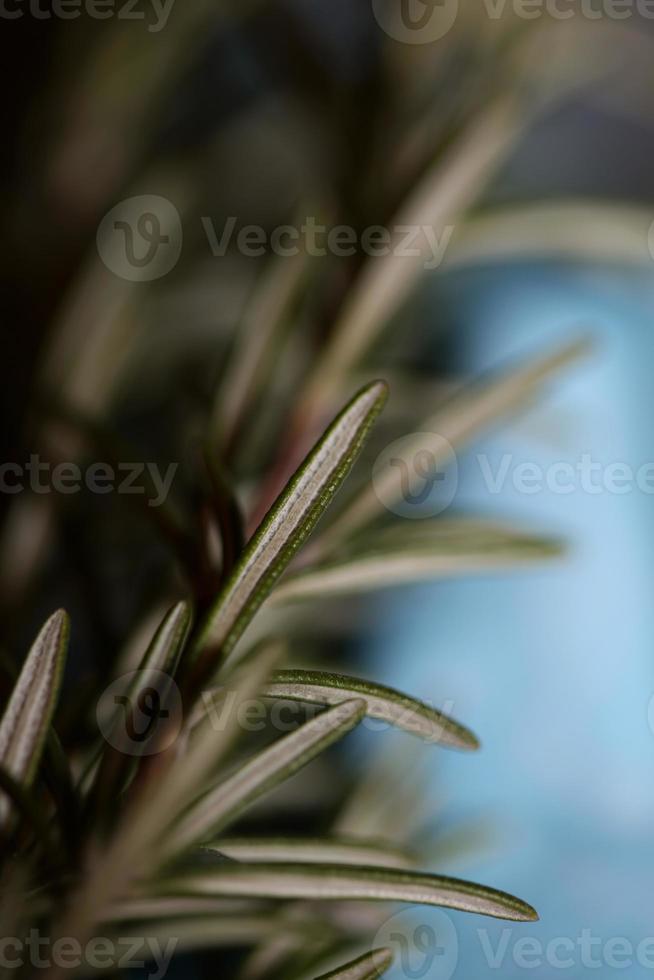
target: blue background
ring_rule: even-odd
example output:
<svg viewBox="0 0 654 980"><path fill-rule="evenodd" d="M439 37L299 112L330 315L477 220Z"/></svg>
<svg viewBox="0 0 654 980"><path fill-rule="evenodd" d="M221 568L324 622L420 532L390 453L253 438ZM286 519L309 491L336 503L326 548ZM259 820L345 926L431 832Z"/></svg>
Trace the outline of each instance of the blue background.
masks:
<svg viewBox="0 0 654 980"><path fill-rule="evenodd" d="M438 870L501 887L530 901L540 912L540 923L512 926L507 954L495 976L525 976L511 956L514 942L528 935L546 943L557 936L577 940L587 928L604 942L626 936L634 946L654 934L654 734L648 725L648 703L654 689L654 498L637 490L625 495L543 492L530 496L518 493L508 479L500 495L487 492L475 455L486 452L495 470L505 452L520 462L578 461L585 452L599 462L628 462L634 469L654 459L654 285L643 272L518 264L457 272L438 288L457 306L456 337L462 371L473 374L548 348L582 330L594 334L597 346L589 358L566 372L534 407L461 454L455 511L504 517L522 526L562 534L570 544L565 558L527 571L431 584L390 593L376 604L377 626L373 640L375 670L387 681L430 699L438 706L451 699L454 715L481 736L482 752L472 756L432 749L427 761L434 826L444 832L462 822L485 824L489 838L483 846L452 858ZM485 928L495 947L508 924L452 912L460 947L456 978L489 974L476 929ZM651 965L619 969L594 948L603 965L584 968L578 946L571 969L546 963L526 971L533 976L615 975L652 976L654 945L649 951Z"/></svg>

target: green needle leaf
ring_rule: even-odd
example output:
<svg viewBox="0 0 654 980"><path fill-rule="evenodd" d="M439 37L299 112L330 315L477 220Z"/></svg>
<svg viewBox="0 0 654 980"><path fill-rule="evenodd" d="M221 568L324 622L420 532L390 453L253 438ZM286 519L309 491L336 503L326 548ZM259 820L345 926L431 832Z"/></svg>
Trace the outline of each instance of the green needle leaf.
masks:
<svg viewBox="0 0 654 980"><path fill-rule="evenodd" d="M190 628L192 617L192 608L190 602L185 600L179 602L168 611L161 624L157 630L139 666L139 670L143 671L155 669L173 675Z"/></svg>
<svg viewBox="0 0 654 980"><path fill-rule="evenodd" d="M267 697L330 705L341 703L344 699L359 698L366 702L366 715L384 721L421 738L450 747L468 750L479 748L479 741L473 733L452 719L424 703L391 688L362 679L334 673L309 670L284 669L274 673L261 693Z"/></svg>
<svg viewBox="0 0 654 980"><path fill-rule="evenodd" d="M50 617L42 628L29 652L0 724L0 764L15 781L25 787L31 783L37 769L56 703L69 635L69 618L63 610L59 610ZM0 798L0 823L6 820L11 805L4 793Z"/></svg>
<svg viewBox="0 0 654 980"><path fill-rule="evenodd" d="M159 881L156 886L158 894L186 896L205 896L225 898L311 899L320 900L388 901L441 906L516 921L532 921L538 918L534 909L524 902L506 893L474 883L437 875L370 867L354 867L336 864L266 863L239 864L234 862Z"/></svg>
<svg viewBox="0 0 654 980"><path fill-rule="evenodd" d="M193 808L174 834L174 846L178 850L195 841L206 839L209 834L214 834L237 817L252 802L291 776L329 746L353 729L365 715L366 705L362 699L344 702L313 719L259 753L233 775L210 792Z"/></svg>
<svg viewBox="0 0 654 980"><path fill-rule="evenodd" d="M387 395L386 385L382 382L374 382L359 392L336 418L277 499L250 542L208 616L196 646L195 654L213 662L229 654L257 610L289 563L311 532L347 476L370 428L381 410Z"/></svg>

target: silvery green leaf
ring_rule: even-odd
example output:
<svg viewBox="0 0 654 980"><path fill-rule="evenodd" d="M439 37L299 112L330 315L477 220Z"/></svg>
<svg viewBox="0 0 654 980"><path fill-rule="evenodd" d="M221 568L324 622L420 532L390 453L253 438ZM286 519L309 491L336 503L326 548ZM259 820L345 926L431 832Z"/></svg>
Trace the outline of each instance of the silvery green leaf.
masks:
<svg viewBox="0 0 654 980"><path fill-rule="evenodd" d="M394 957L392 951L387 948L378 948L338 968L320 976L315 980L375 980L386 972L392 966Z"/></svg>
<svg viewBox="0 0 654 980"><path fill-rule="evenodd" d="M365 702L360 699L344 702L312 719L290 734L278 740L259 753L235 773L203 797L182 820L173 835L174 846L178 850L195 841L205 840L235 819L248 805L292 775L332 744L353 729L365 715Z"/></svg>
<svg viewBox="0 0 654 980"><path fill-rule="evenodd" d="M440 906L516 921L532 921L538 918L534 909L524 902L506 893L477 884L443 876L384 868L357 867L335 864L256 863L240 864L235 862L211 869L162 879L155 886L158 894L170 896L210 896L216 898L231 898L240 897L278 899L380 901L402 902Z"/></svg>
<svg viewBox="0 0 654 980"><path fill-rule="evenodd" d="M456 534L439 534L438 521L423 521L419 529L402 529L402 535L379 533L375 539L360 550L302 570L282 582L270 599L274 604L301 599L361 592L427 580L473 574L496 572L562 555L562 544L558 540L504 529L482 528L474 521L468 529L462 521Z"/></svg>
<svg viewBox="0 0 654 980"><path fill-rule="evenodd" d="M254 535L204 623L195 653L210 661L229 654L254 614L289 563L311 532L347 476L372 424L383 407L387 392L384 382L374 382L358 393L336 418L284 489Z"/></svg>
<svg viewBox="0 0 654 980"><path fill-rule="evenodd" d="M13 691L0 725L0 764L16 782L28 787L34 777L54 711L62 674L69 633L69 618L63 610L59 610L50 617L40 631L29 652ZM0 820L6 819L9 809L9 802L4 794L0 799Z"/></svg>
<svg viewBox="0 0 654 980"><path fill-rule="evenodd" d="M310 670L285 669L274 673L262 692L263 696L329 705L338 704L346 699L359 698L366 702L366 715L386 722L429 741L436 742L446 746L469 750L478 748L479 742L475 735L457 722L423 702L388 687L358 678L329 672Z"/></svg>
<svg viewBox="0 0 654 980"><path fill-rule="evenodd" d="M182 650L190 628L192 617L192 608L190 602L184 600L179 602L168 611L156 632L147 650L139 669L143 670L152 669L163 671L172 675L175 671Z"/></svg>
<svg viewBox="0 0 654 980"><path fill-rule="evenodd" d="M219 838L215 844L204 845L204 849L216 848L221 853L237 861L322 863L357 864L372 866L403 868L411 867L415 862L414 857L406 851L386 843L346 837L310 838L277 837L273 838Z"/></svg>

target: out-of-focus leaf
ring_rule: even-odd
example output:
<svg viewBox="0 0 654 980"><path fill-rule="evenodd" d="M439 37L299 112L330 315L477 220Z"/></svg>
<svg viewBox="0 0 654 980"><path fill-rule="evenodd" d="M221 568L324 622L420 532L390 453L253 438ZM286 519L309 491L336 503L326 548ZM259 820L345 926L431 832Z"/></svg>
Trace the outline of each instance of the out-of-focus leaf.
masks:
<svg viewBox="0 0 654 980"><path fill-rule="evenodd" d="M375 980L386 972L392 966L394 957L392 951L387 948L378 948L351 961L345 965L320 976L315 980Z"/></svg>
<svg viewBox="0 0 654 980"><path fill-rule="evenodd" d="M306 978L314 964L322 962L331 949L340 948L346 936L351 931L356 934L356 927L351 917L346 926L329 920L337 918L337 914L330 918L328 906L313 906L307 902L284 903L278 914L279 924L278 933L258 944L245 961L238 976L238 980L265 980L278 976L298 977ZM311 935L318 920L323 927L317 936ZM310 944L304 937L304 928L311 937Z"/></svg>
<svg viewBox="0 0 654 980"><path fill-rule="evenodd" d="M202 917L243 914L252 915L263 912L269 912L274 909L270 901L242 899L226 899L202 896L196 897L174 896L154 896L142 898L125 898L106 910L104 921L131 920L154 920L165 922L184 917L189 920Z"/></svg>
<svg viewBox="0 0 654 980"><path fill-rule="evenodd" d="M50 828L42 813L42 805L33 796L33 791L23 785L8 772L4 767L0 766L0 789L3 801L9 801L21 818L21 825L23 829L30 828L36 838L42 846L46 860L55 857L54 850L50 845ZM0 835L4 834L8 829L11 833L11 827L5 823L0 828Z"/></svg>
<svg viewBox="0 0 654 980"><path fill-rule="evenodd" d="M208 444L205 448L204 456L211 483L211 505L219 530L222 549L221 560L221 581L228 577L243 549L244 543L244 525L243 518L237 497L230 480L227 476L212 445Z"/></svg>
<svg viewBox="0 0 654 980"><path fill-rule="evenodd" d="M369 430L380 411L386 398L386 385L376 381L358 393L334 421L283 491L253 537L206 619L197 644L196 654L212 666L229 654L254 614L314 527L348 474Z"/></svg>
<svg viewBox="0 0 654 980"><path fill-rule="evenodd" d="M462 521L455 533L445 534L438 532L438 521L421 521L418 528L402 529L402 533L377 534L370 543L347 555L299 571L282 582L269 599L272 604L301 599L362 592L420 581L471 574L496 572L562 555L563 545L559 540L490 526L485 528L473 521L468 528Z"/></svg>
<svg viewBox="0 0 654 980"><path fill-rule="evenodd" d="M32 910L35 903L29 901L29 894L33 887L33 882L27 862L12 862L3 868L3 884L0 894L0 937L26 936L26 929L29 913L34 914ZM7 966L4 971L6 976L10 971ZM15 970L11 971L15 976Z"/></svg>
<svg viewBox="0 0 654 980"><path fill-rule="evenodd" d="M262 692L263 696L329 705L338 704L346 699L359 698L366 702L366 715L386 722L425 740L460 749L473 750L479 748L479 741L473 733L457 722L423 702L388 687L358 678L334 673L311 670L286 669L274 673Z"/></svg>
<svg viewBox="0 0 654 980"><path fill-rule="evenodd" d="M0 765L20 784L28 787L36 771L55 707L65 658L69 632L69 618L62 609L52 615L43 626L29 652L0 724ZM9 802L3 794L0 798L0 822L6 820L9 810Z"/></svg>
<svg viewBox="0 0 654 980"><path fill-rule="evenodd" d="M452 226L480 192L510 148L515 137L520 112L514 95L500 97L472 120L443 160L439 160L411 195L394 222L395 226L421 229L427 226L442 235L448 226ZM335 327L327 350L323 352L300 403L299 414L320 417L334 389L372 343L381 328L399 307L424 271L427 256L425 251L414 248L409 258L392 250L390 255L369 259Z"/></svg>
<svg viewBox="0 0 654 980"><path fill-rule="evenodd" d="M387 746L379 744L368 760L366 768L352 788L333 824L333 833L347 836L355 834L375 839L380 838L413 847L419 828L430 817L438 821L439 807L427 801L423 786L432 770L431 745L414 739L395 739ZM397 798L402 799L402 806L397 806ZM393 785L393 793L388 793L389 785Z"/></svg>
<svg viewBox="0 0 654 980"><path fill-rule="evenodd" d="M277 918L271 915L230 915L219 909L211 916L197 916L159 921L147 921L140 924L140 932L152 942L158 939L165 946L172 939L176 940L175 954L196 949L224 948L249 946L264 941L274 939L280 933L280 923ZM296 942L309 942L312 938L319 939L321 931L317 923L313 928L314 937L309 929L303 932L299 924L295 933ZM138 918L130 913L129 919ZM116 918L121 916L118 908Z"/></svg>
<svg viewBox="0 0 654 980"><path fill-rule="evenodd" d="M527 260L552 258L589 263L625 263L629 265L651 266L652 259L647 246L648 231L651 223L651 213L649 207L612 201L555 200L490 210L479 214L464 223L459 234L454 234L444 262L448 267L489 262L503 262L514 259Z"/></svg>
<svg viewBox="0 0 654 980"><path fill-rule="evenodd" d="M235 863L159 880L154 887L160 895L231 897L332 900L387 901L441 906L516 921L532 921L538 918L534 909L526 903L506 893L469 882L442 876L390 869L324 864L261 863L241 864Z"/></svg>
<svg viewBox="0 0 654 980"><path fill-rule="evenodd" d="M284 648L282 644L273 641L257 645L248 658L248 670L234 675L230 680L229 697L225 712L217 724L211 714L205 715L191 732L186 750L178 755L167 775L166 779L157 789L149 801L143 800L142 812L144 829L156 834L159 828L173 823L176 819L202 792L242 732L240 721L242 708L256 695L278 663ZM152 813L153 806L159 813Z"/></svg>
<svg viewBox="0 0 654 980"><path fill-rule="evenodd" d="M98 458L105 459L115 470L120 471L125 461L135 461L135 449L97 419L93 413L88 413L59 395L55 396L50 391L43 399L42 411L48 423L56 427L62 424L66 427L66 453L76 459L85 447ZM139 511L159 532L163 541L168 543L190 581L194 582L197 575L197 554L186 526L187 521L169 495L162 499L149 467L144 466L140 477L144 484L142 493L125 493L127 504Z"/></svg>
<svg viewBox="0 0 654 980"><path fill-rule="evenodd" d="M370 842L363 839L334 837L321 839L290 838L221 838L215 844L220 853L237 861L280 862L336 863L400 868L405 869L414 865L415 859L411 854L384 842ZM204 849L210 849L215 845L208 844Z"/></svg>
<svg viewBox="0 0 654 980"><path fill-rule="evenodd" d="M82 798L76 788L68 757L54 728L51 725L43 752L43 778L54 801L63 837L66 841L71 855L77 853L80 845L83 814Z"/></svg>
<svg viewBox="0 0 654 980"><path fill-rule="evenodd" d="M273 354L273 348L289 311L289 307L307 271L308 253L301 251L293 257L281 257L271 262L256 286L234 340L235 345L228 364L226 378L217 393L212 412L211 433L221 445L229 446L262 381Z"/></svg>
<svg viewBox="0 0 654 980"><path fill-rule="evenodd" d="M403 456L410 458L425 448L431 454L433 466L450 462L451 448L462 448L492 425L531 403L551 378L563 368L589 352L590 341L584 337L487 381L483 380L465 387L432 416L421 424L414 443L403 447ZM402 489L396 473L389 466L386 471L377 475L374 486L368 485L360 492L315 544L324 548L344 538L376 516L382 507L381 500L388 506L401 498ZM436 440L428 438L432 433L440 437Z"/></svg>
<svg viewBox="0 0 654 980"><path fill-rule="evenodd" d="M248 805L292 775L332 744L353 729L365 715L366 704L361 699L341 703L303 725L297 730L273 743L204 797L181 822L173 834L174 847L179 850L192 842L206 839L234 820Z"/></svg>

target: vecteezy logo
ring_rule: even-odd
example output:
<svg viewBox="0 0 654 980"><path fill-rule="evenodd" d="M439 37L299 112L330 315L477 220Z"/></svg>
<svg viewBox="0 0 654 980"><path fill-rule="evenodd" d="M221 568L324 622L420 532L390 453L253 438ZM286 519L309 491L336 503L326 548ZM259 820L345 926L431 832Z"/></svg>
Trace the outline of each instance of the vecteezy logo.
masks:
<svg viewBox="0 0 654 980"><path fill-rule="evenodd" d="M458 14L459 0L372 0L373 12L378 23L387 34L398 41L410 44L424 44L436 41L445 36L452 29Z"/></svg>
<svg viewBox="0 0 654 980"><path fill-rule="evenodd" d="M445 510L453 501L458 483L458 470L456 456L450 443L437 433L422 432L409 435L393 442L379 455L373 467L372 478L373 488L381 503L390 511L398 516L419 519L435 516Z"/></svg>
<svg viewBox="0 0 654 980"><path fill-rule="evenodd" d="M385 921L378 931L372 944L372 948L389 947L395 955L396 975L407 980L450 980L456 969L458 958L458 937L453 923L445 913L436 909L426 911L409 908L395 914Z"/></svg>
<svg viewBox="0 0 654 980"><path fill-rule="evenodd" d="M164 197L153 195L143 195L124 200L111 209L103 218L98 228L96 239L99 256L110 271L122 279L138 282L151 281L166 275L176 264L181 253L182 243L182 228L179 213L172 203Z"/></svg>
<svg viewBox="0 0 654 980"><path fill-rule="evenodd" d="M173 679L163 671L152 669L133 671L121 676L104 691L97 705L96 716L100 730L107 741L115 748L124 754L138 756L157 754L170 746L180 732L182 719L182 706L180 692Z"/></svg>

